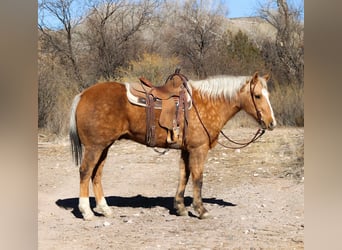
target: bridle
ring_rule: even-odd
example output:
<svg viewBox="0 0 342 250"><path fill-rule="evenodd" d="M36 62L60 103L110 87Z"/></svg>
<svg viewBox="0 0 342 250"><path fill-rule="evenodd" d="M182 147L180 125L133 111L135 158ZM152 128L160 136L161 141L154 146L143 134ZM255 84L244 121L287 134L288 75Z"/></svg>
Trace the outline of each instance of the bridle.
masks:
<svg viewBox="0 0 342 250"><path fill-rule="evenodd" d="M257 120L260 125L262 125L263 119L262 121L261 112L257 107L255 100L254 89L255 91L256 84L254 84L253 90L252 87L251 81L249 82L250 86L250 93L253 104L256 111L257 116Z"/></svg>
<svg viewBox="0 0 342 250"><path fill-rule="evenodd" d="M261 128L259 128L256 132L252 139L247 142L237 142L231 139L226 135L224 133L222 130L220 132L228 141L234 144L239 145L237 146L228 146L223 144L218 141L218 143L222 146L226 148L233 149L240 149L246 147L250 144L254 142L258 139L265 133L265 129ZM255 83L252 89L252 85L251 81L254 79L252 78L249 83L250 87L250 93L253 104L257 115L257 119L258 123L262 126L262 122L263 122L261 114L261 112L257 107L255 100L255 94L254 96L256 84Z"/></svg>

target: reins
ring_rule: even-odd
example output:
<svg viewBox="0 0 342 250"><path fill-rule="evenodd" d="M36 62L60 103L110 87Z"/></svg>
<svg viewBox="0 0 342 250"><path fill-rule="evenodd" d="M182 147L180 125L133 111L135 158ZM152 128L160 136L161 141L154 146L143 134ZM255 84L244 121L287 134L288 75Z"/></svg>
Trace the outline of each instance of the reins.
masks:
<svg viewBox="0 0 342 250"><path fill-rule="evenodd" d="M242 142L237 142L231 139L226 135L224 133L222 130L220 132L228 141L234 144L238 145L240 146L229 146L225 145L222 143L218 141L219 142L217 143L226 148L233 149L240 149L246 147L257 140L258 139L265 133L265 130L259 128L253 137L250 141L241 143Z"/></svg>

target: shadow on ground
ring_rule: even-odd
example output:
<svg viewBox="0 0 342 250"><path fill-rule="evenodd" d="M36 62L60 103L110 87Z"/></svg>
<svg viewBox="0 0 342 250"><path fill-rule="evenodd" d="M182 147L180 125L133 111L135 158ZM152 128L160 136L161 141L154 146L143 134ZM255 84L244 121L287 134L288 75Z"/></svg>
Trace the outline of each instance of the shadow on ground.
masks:
<svg viewBox="0 0 342 250"><path fill-rule="evenodd" d="M129 197L112 196L106 197L107 202L109 206L114 207L121 207L144 208L163 207L170 211L168 212L173 215L176 215L176 211L173 207L173 203L174 197L147 197L140 195ZM83 218L78 208L78 198L68 198L66 199L60 199L56 201L56 205L67 210L71 210L72 214L78 218ZM209 204L215 204L221 206L236 206L236 204L230 203L225 201L221 199L211 198L203 198L203 202ZM192 201L191 197L188 196L184 198L185 206L190 206ZM96 205L94 197L90 197L90 205L93 209Z"/></svg>

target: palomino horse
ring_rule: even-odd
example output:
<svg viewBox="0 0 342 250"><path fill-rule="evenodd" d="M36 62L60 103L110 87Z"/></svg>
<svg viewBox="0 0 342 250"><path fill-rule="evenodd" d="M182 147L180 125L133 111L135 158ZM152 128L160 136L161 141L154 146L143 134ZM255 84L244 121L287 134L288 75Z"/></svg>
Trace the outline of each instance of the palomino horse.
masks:
<svg viewBox="0 0 342 250"><path fill-rule="evenodd" d="M188 81L188 85L191 90L193 106L188 112L188 121L185 141L177 146L181 151L179 169L180 173L178 186L174 200L174 207L178 215L188 215L184 203L184 193L190 174L193 182L193 208L199 214L199 218L206 218L209 214L203 205L201 192L202 186L204 164L209 150L214 147L217 143L220 132L224 125L240 110L244 110L258 121L262 128L271 130L276 126L276 122L269 99L269 94L267 88L268 75L261 77L256 73L250 77L223 76L197 81ZM144 107L131 104L127 98L125 85L117 82L109 82L105 83L98 83L86 89L75 97L72 104L70 122L70 137L74 159L77 165L80 161L80 187L79 208L85 220L91 219L94 215L89 202L89 182L92 181L96 204L95 211L109 218L114 213L105 200L101 180L104 164L110 146L117 140L124 138L145 144L146 130L146 115ZM163 148L170 147L167 143L167 132L165 128L159 126L157 121L161 111L156 110L155 146ZM184 77L175 74L167 81L184 81Z"/></svg>

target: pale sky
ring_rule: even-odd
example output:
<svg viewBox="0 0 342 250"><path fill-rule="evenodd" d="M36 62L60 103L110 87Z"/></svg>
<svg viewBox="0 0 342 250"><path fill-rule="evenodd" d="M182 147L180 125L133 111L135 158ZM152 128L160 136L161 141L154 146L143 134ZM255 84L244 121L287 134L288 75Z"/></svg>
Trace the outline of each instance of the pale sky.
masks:
<svg viewBox="0 0 342 250"><path fill-rule="evenodd" d="M263 3L269 1L267 0L224 0L224 1L228 7L228 17L230 18L241 17L245 17L252 16L256 15L256 10L259 6L259 3ZM304 4L304 0L288 0L288 5L293 4L297 6L302 3Z"/></svg>

